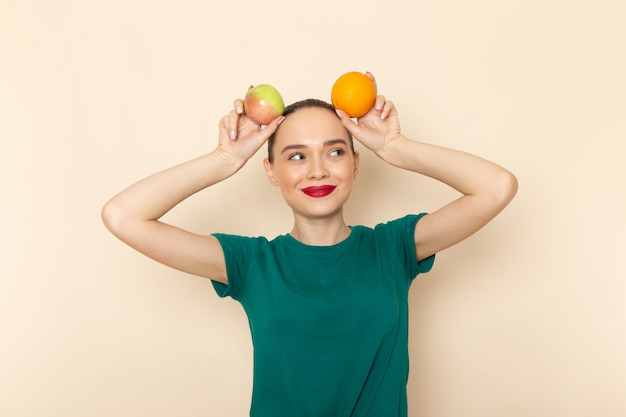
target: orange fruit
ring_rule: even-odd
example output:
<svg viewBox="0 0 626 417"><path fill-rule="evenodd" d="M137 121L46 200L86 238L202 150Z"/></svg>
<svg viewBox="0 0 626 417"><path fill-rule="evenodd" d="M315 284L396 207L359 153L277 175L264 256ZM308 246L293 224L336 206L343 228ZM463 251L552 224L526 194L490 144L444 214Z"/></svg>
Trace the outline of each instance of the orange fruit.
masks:
<svg viewBox="0 0 626 417"><path fill-rule="evenodd" d="M362 73L353 71L344 74L337 79L332 88L331 93L331 100L334 107L344 111L352 118L357 118L366 114L373 106L375 102L377 93L375 83Z"/></svg>

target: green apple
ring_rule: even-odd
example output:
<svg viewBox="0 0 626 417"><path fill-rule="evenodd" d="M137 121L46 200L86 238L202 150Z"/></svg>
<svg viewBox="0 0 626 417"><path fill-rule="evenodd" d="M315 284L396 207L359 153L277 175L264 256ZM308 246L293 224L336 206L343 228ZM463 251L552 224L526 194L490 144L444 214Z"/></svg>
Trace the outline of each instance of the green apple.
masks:
<svg viewBox="0 0 626 417"><path fill-rule="evenodd" d="M247 92L244 98L244 109L246 114L251 120L260 125L266 125L284 112L284 101L277 89L270 85L266 84L258 84L260 85L250 87Z"/></svg>

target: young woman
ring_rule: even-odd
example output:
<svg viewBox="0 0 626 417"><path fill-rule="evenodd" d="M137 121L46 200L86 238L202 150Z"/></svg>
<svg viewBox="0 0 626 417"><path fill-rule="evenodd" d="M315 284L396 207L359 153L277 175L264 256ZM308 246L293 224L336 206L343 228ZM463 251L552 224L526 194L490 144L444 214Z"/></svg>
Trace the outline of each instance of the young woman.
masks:
<svg viewBox="0 0 626 417"><path fill-rule="evenodd" d="M219 122L219 144L213 152L145 178L111 199L102 210L103 221L113 234L138 251L166 265L212 280L218 294L239 300L248 315L254 349L254 382L250 415L256 417L355 416L407 416L408 340L408 289L415 276L432 268L435 254L472 235L493 218L510 202L517 190L517 181L509 171L478 156L409 139L401 133L397 110L392 102L379 95L372 111L356 121L320 100L304 100L287 107L283 115L261 129L244 114L241 100L235 100L234 109ZM263 164L269 181L280 189L295 218L290 232L271 240L223 234L199 235L159 221L164 214L188 197L234 175L267 141L268 155ZM459 191L463 196L432 213L410 214L373 227L347 225L342 211L359 171L359 154L354 151L352 137L389 164L433 178Z"/></svg>

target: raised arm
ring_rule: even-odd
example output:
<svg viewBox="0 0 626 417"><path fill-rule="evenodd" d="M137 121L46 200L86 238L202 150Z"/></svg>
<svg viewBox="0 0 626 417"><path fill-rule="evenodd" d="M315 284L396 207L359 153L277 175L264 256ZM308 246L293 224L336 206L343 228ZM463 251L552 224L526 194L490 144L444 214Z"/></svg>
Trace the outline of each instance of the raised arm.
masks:
<svg viewBox="0 0 626 417"><path fill-rule="evenodd" d="M517 189L517 180L510 172L496 164L471 154L451 149L413 141L401 136L395 142L393 146L381 153L381 158L393 165L425 175L442 182L459 191L462 196L421 219L416 226L415 239L418 261L447 248L469 237L485 225L504 209L514 196Z"/></svg>
<svg viewBox="0 0 626 417"><path fill-rule="evenodd" d="M338 112L344 124L358 140L384 160L392 165L424 175L444 183L460 192L462 196L439 209L423 217L418 223L415 231L416 255L418 260L422 260L467 238L485 225L507 206L517 192L517 180L511 172L494 163L474 155L452 149L411 140L401 134L397 112L393 103L379 96L373 109L356 123L343 113Z"/></svg>
<svg viewBox="0 0 626 417"><path fill-rule="evenodd" d="M219 143L217 148L210 153L152 175L132 185L112 198L102 209L102 219L107 228L118 238L140 252L159 262L185 272L227 283L223 252L216 238L209 235L199 235L162 222L158 220L171 209L190 196L229 177L238 171L262 145L280 122L279 117L262 130L242 113L241 100L236 100L235 109L221 119L219 126Z"/></svg>

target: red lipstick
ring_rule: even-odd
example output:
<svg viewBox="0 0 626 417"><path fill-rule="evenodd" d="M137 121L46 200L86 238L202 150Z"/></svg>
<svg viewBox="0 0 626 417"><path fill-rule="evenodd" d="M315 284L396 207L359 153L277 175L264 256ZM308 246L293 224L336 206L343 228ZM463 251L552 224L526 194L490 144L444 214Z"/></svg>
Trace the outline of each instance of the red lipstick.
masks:
<svg viewBox="0 0 626 417"><path fill-rule="evenodd" d="M317 198L324 197L330 194L335 190L336 186L332 185L324 185L320 186L312 186L304 188L300 191L311 197Z"/></svg>

